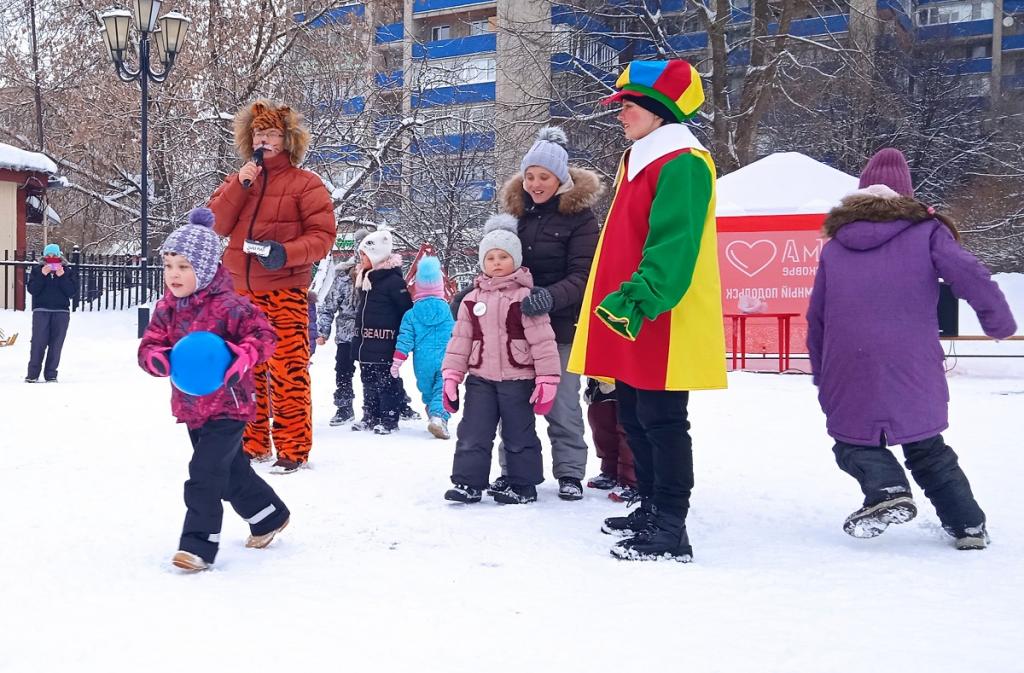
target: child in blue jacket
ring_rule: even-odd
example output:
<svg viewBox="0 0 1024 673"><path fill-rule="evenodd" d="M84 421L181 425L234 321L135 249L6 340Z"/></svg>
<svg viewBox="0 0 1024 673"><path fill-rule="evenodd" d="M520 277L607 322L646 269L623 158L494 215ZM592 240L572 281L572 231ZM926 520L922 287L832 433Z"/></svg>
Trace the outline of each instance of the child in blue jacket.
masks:
<svg viewBox="0 0 1024 673"><path fill-rule="evenodd" d="M415 352L414 368L417 384L429 416L428 430L438 439L450 439L447 424L450 414L443 408L441 365L454 324L449 306L444 298L444 285L439 260L435 257L425 257L420 260L413 290L414 306L403 316L390 371L392 377L398 378L400 368L411 352Z"/></svg>

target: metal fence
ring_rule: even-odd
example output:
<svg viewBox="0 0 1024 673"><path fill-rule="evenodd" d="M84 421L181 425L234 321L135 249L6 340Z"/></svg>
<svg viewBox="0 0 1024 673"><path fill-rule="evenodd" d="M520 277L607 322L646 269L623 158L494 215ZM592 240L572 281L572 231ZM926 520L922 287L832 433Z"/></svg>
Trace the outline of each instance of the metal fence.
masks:
<svg viewBox="0 0 1024 673"><path fill-rule="evenodd" d="M78 288L76 298L72 300L72 311L123 309L147 303L163 293L162 264L157 260L150 259L144 275L140 257L127 255L96 255L82 254L77 245L67 257ZM39 263L40 253L33 252L3 250L0 261L0 308L23 310L30 307L27 292L28 277L33 266Z"/></svg>

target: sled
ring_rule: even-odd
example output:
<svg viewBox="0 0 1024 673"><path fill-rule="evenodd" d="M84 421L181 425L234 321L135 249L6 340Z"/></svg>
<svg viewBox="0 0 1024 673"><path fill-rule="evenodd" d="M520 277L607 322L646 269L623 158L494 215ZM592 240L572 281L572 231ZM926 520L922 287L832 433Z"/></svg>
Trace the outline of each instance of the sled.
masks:
<svg viewBox="0 0 1024 673"><path fill-rule="evenodd" d="M3 338L3 334L4 333L0 332L0 347L10 346L14 345L18 337L18 333L16 333L7 338Z"/></svg>

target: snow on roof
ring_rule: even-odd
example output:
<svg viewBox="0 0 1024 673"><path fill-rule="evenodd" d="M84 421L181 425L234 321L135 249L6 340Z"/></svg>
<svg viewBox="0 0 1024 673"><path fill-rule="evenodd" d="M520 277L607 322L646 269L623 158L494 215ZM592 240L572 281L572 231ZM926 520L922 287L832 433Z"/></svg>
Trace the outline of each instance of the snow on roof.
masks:
<svg viewBox="0 0 1024 673"><path fill-rule="evenodd" d="M16 171L33 171L53 174L57 174L57 166L50 158L43 154L20 149L11 145L0 143L0 168Z"/></svg>
<svg viewBox="0 0 1024 673"><path fill-rule="evenodd" d="M789 152L773 154L720 178L717 182L717 217L727 216L826 213L846 195L858 188L858 179L799 153Z"/></svg>

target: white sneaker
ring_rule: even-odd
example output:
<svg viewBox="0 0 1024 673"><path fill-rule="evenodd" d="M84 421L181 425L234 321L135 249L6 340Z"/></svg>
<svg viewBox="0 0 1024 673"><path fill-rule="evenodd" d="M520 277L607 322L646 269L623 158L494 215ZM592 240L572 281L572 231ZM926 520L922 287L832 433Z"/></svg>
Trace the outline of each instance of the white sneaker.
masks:
<svg viewBox="0 0 1024 673"><path fill-rule="evenodd" d="M209 568L209 564L198 555L182 550L178 550L171 559L173 565L185 571L190 573L202 571Z"/></svg>
<svg viewBox="0 0 1024 673"><path fill-rule="evenodd" d="M440 417L434 416L429 418L428 431L437 438L445 440L450 439L450 433L449 433L446 420Z"/></svg>

